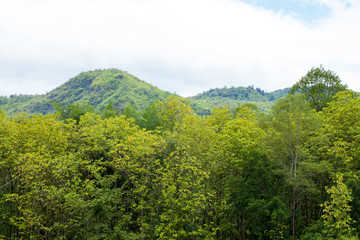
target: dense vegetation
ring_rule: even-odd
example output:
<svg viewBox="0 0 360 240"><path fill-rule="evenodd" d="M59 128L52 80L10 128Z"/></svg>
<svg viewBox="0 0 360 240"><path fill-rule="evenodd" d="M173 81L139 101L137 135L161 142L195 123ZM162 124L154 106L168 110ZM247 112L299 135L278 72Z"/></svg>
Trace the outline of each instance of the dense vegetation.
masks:
<svg viewBox="0 0 360 240"><path fill-rule="evenodd" d="M251 104L240 106L233 111L226 107L214 107L208 116L200 116L195 114L188 100L173 96L153 104L137 120L130 115L134 113L130 107L125 115L115 110L110 106L98 113L87 105L58 105L59 113L46 115L35 115L19 114L11 117L2 111L0 115L0 239L303 239L358 239L360 212L360 94L348 90L336 92L321 110L314 109L307 93L289 94L277 101L268 113L261 113ZM311 84L311 88L322 87L321 83Z"/></svg>
<svg viewBox="0 0 360 240"><path fill-rule="evenodd" d="M201 115L209 115L213 107L228 106L232 110L241 105L248 103L252 103L257 105L258 109L264 112L268 112L275 101L283 97L290 92L290 89L288 88L271 92L266 92L258 88L255 89L253 85L248 87L234 87L226 88L228 87L212 89L190 98L192 107L195 111L197 113Z"/></svg>

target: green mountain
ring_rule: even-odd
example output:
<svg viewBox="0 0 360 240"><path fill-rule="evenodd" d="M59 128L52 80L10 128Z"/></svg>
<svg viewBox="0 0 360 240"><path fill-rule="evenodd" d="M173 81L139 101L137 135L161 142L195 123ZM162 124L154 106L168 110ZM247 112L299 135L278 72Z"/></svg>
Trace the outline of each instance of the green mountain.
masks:
<svg viewBox="0 0 360 240"><path fill-rule="evenodd" d="M14 114L20 112L39 113L46 114L54 112L53 103L70 104L83 103L87 103L97 110L103 109L111 103L120 111L130 104L135 107L138 111L142 111L155 101L164 99L173 94L163 91L156 87L143 81L128 73L117 69L109 69L107 70L96 70L81 73L55 89L43 95L12 95L9 97L0 97L0 108L4 110L9 114ZM247 103L255 103L261 111L268 111L273 102L287 94L289 89L280 90L268 93L258 88L251 87L238 87L209 89L210 90L189 98L191 105L197 114L206 115L210 113L210 109L216 106L222 106L226 105L233 109L240 105Z"/></svg>
<svg viewBox="0 0 360 240"><path fill-rule="evenodd" d="M228 87L212 89L192 97L190 101L194 110L197 112L205 115L209 113L211 108L217 106L229 106L233 110L238 106L247 103L253 103L257 105L260 111L267 112L275 101L289 93L291 89L287 88L270 92L266 92L257 87L256 89L252 86L247 87L236 87L226 88Z"/></svg>
<svg viewBox="0 0 360 240"><path fill-rule="evenodd" d="M116 108L121 109L125 108L129 104L134 104L139 111L143 110L158 99L162 100L173 94L161 90L154 86L145 82L126 72L116 69L109 69L107 70L96 70L81 73L55 89L43 95L13 95L9 97L0 97L0 108L11 114L19 112L40 113L45 114L54 112L52 102L65 104L71 104L85 102L89 104L97 110L103 109L111 102Z"/></svg>

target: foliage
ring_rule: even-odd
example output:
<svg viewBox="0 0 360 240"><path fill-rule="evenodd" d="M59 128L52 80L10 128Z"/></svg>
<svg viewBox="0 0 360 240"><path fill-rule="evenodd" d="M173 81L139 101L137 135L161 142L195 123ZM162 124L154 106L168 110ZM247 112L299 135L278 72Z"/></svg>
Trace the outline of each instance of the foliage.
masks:
<svg viewBox="0 0 360 240"><path fill-rule="evenodd" d="M322 218L324 222L324 229L323 231L327 239L339 239L342 237L349 237L347 238L356 237L353 234L354 230L351 226L353 220L350 215L351 209L350 204L353 198L351 196L351 192L348 188L343 182L343 174L337 173L334 181L336 185L330 188L326 187L326 191L330 196L330 200L321 205L323 208L323 214Z"/></svg>
<svg viewBox="0 0 360 240"><path fill-rule="evenodd" d="M268 135L266 141L272 151L271 154L283 168L282 174L284 175L291 192L291 198L289 198L292 214L292 237L296 238L296 230L299 223L297 222L298 206L302 197L306 196L311 199L316 191L315 185L310 177L306 176L315 174L321 163L309 161L308 156L307 147L316 129L320 126L317 117L310 107L305 101L305 96L300 94L298 95L289 95L284 98L279 100L273 107L268 119Z"/></svg>
<svg viewBox="0 0 360 240"><path fill-rule="evenodd" d="M165 100L167 101L160 102L159 101L157 105L159 116L163 130L173 131L174 130L178 127L178 125L182 123L185 117L191 114L193 114L192 110L188 104L187 100L180 97L170 97Z"/></svg>
<svg viewBox="0 0 360 240"><path fill-rule="evenodd" d="M72 119L78 122L80 121L80 117L84 115L89 112L94 112L94 109L87 103L80 103L65 105L53 103L54 109L61 115L58 117L62 120Z"/></svg>
<svg viewBox="0 0 360 240"><path fill-rule="evenodd" d="M210 115L211 108L216 107L225 106L223 105L229 106L231 110L233 110L240 105L251 103L257 105L259 109L264 112L268 112L272 104L277 100L283 97L291 91L287 88L271 92L265 92L257 87L256 89L252 86L246 87L248 88L243 87L219 88L209 90L190 98L190 102L192 107L197 114L204 115Z"/></svg>
<svg viewBox="0 0 360 240"><path fill-rule="evenodd" d="M91 107L98 99L54 104L59 113L46 115L37 115L24 113L13 115L0 111L0 239L226 239L357 239L359 230L360 202L359 107L359 94L347 91L337 93L322 111L314 111L303 94L288 95L275 102L268 113L261 112L261 107L250 103L234 107L218 106L208 110L202 117L193 110L191 100L172 95L153 102L149 100L146 106L136 101L125 101L120 97L114 101L109 95L102 108ZM100 97L117 88L119 81L131 88L126 74L117 70L99 71L81 74L65 86L77 89L79 97L90 89ZM251 88L261 96L266 96L266 92ZM40 101L40 96L22 101ZM4 104L9 99L0 99Z"/></svg>
<svg viewBox="0 0 360 240"><path fill-rule="evenodd" d="M8 235L17 238L34 238L38 239L53 238L62 238L67 234L71 235L79 218L74 212L76 205L82 203L81 197L84 193L81 189L85 182L80 178L78 170L81 165L69 149L70 134L67 130L73 127L73 122L66 124L57 121L55 116L35 116L29 119L25 114L10 120L2 114L2 123L1 130L4 134L7 144L2 146L1 151L5 158L1 161L2 181L8 183L2 188L0 212L7 226L1 230ZM6 128L12 132L6 133ZM5 226L3 221L0 226Z"/></svg>
<svg viewBox="0 0 360 240"><path fill-rule="evenodd" d="M339 171L347 172L349 169L355 171L359 169L360 165L360 147L359 143L360 131L360 118L359 114L360 108L360 95L351 91L339 92L334 98L334 101L330 102L327 108L325 108L323 113L324 123L322 130L322 134L327 137L328 143L322 149L325 154Z"/></svg>
<svg viewBox="0 0 360 240"><path fill-rule="evenodd" d="M319 67L314 67L304 76L295 84L292 87L290 93L294 93L299 92L304 93L311 106L318 111L320 111L331 101L333 96L338 92L343 91L347 89L347 85L342 85L339 77L335 73L330 70L325 70L322 65Z"/></svg>
<svg viewBox="0 0 360 240"><path fill-rule="evenodd" d="M232 87L228 88L226 87L222 88L210 89L210 90L197 95L192 98L195 99L200 99L215 98L220 97L228 99L248 101L252 102L263 101L273 101L282 97L286 95L289 91L289 89L278 90L270 93L265 91L258 88L255 89L252 85L246 88L244 87Z"/></svg>

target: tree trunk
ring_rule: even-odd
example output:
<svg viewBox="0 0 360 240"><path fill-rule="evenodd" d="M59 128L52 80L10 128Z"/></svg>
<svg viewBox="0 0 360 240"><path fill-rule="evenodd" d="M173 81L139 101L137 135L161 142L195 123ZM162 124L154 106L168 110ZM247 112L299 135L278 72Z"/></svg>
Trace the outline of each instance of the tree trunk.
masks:
<svg viewBox="0 0 360 240"><path fill-rule="evenodd" d="M296 187L294 184L293 189L292 204L292 238L295 239L295 217L296 201Z"/></svg>
<svg viewBox="0 0 360 240"><path fill-rule="evenodd" d="M292 238L295 239L296 232L295 229L295 225L296 221L295 217L296 203L296 186L297 182L296 175L297 168L298 152L298 148L296 145L295 152L295 157L293 163L293 183L292 206Z"/></svg>

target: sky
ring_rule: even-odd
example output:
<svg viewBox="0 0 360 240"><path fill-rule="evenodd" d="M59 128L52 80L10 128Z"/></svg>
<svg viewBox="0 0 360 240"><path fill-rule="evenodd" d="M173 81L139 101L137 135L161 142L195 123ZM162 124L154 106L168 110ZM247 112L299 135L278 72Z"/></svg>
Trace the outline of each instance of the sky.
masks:
<svg viewBox="0 0 360 240"><path fill-rule="evenodd" d="M81 72L98 69L118 68L162 89L185 97L192 96L212 88L247 86L253 85L266 91L271 91L292 86L313 67L322 66L335 72L350 89L360 92L360 0L0 0L0 95L23 94L45 94Z"/></svg>

